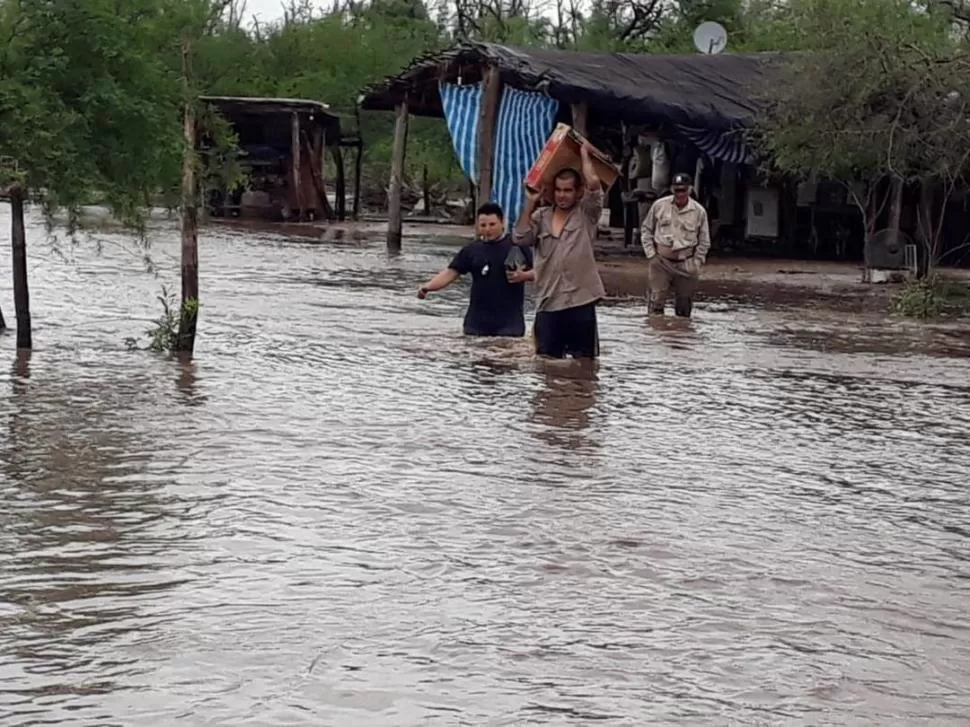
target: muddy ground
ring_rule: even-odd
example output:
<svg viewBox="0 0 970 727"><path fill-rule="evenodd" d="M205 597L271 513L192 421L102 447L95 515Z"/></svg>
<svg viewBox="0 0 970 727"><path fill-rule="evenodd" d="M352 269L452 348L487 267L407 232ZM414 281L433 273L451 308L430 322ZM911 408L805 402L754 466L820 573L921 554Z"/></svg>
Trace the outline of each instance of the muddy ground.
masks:
<svg viewBox="0 0 970 727"><path fill-rule="evenodd" d="M901 289L901 284L863 284L861 263L846 263L734 257L719 257L715 254L709 260L701 279L698 296L732 300L769 307L814 306L854 313L888 313L892 299ZM597 255L600 261L601 276L609 296L617 298L645 297L647 289L646 263L640 248L623 248L621 230L611 230L608 236L598 241ZM217 220L210 224L265 230L272 233L328 240L358 240L386 234L386 222L379 220L321 225L310 223L276 223L247 220ZM403 249L420 244L422 239L434 239L436 243L452 240L456 246L470 240L471 230L464 226L423 222L404 224ZM970 270L947 269L942 273L957 282L970 286ZM970 288L967 300L950 308L949 317L965 317L970 311Z"/></svg>

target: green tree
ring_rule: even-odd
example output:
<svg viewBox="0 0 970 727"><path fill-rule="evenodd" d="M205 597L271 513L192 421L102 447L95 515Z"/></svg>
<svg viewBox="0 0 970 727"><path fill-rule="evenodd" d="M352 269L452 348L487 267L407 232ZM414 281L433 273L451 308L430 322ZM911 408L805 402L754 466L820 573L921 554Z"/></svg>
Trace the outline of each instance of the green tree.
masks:
<svg viewBox="0 0 970 727"><path fill-rule="evenodd" d="M957 181L967 174L970 149L970 61L956 46L946 16L914 7L905 0L797 0L774 17L767 18L761 26L781 37L797 32L804 53L794 56L770 77L761 93L765 111L755 137L773 169L794 177L835 180L844 184L858 207L870 236L888 198L885 189L909 184L925 190L920 236L929 270L938 262L941 214L936 212L949 198ZM865 183L865 194L856 193L860 183Z"/></svg>
<svg viewBox="0 0 970 727"><path fill-rule="evenodd" d="M4 115L0 130L0 155L4 160L0 184L11 197L13 270L18 349L32 348L23 206L28 199L39 202L49 221L56 210L67 209L73 226L77 221L79 208L95 194L125 223L139 228L152 193L176 180L181 143L171 114L179 94L176 82L156 53L161 8L151 0L7 0L0 4L0 31L8 40L0 57L0 106Z"/></svg>

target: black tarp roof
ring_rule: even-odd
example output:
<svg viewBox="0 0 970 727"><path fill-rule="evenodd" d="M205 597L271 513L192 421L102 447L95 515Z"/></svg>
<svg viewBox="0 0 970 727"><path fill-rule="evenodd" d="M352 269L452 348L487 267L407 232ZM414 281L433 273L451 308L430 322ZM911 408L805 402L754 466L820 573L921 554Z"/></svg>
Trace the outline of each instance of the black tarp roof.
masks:
<svg viewBox="0 0 970 727"><path fill-rule="evenodd" d="M475 67L487 62L497 65L504 82L518 88L542 90L564 103L588 103L590 114L632 124L666 123L714 129L726 129L752 125L757 112L756 97L767 73L784 59L776 53L701 55L668 55L601 53L526 49L483 43L470 43L415 59L403 72L364 89L360 107L372 110L390 110L407 94L412 112L419 115L440 116L442 112L437 95L438 80L454 81L463 74L465 83L480 79Z"/></svg>

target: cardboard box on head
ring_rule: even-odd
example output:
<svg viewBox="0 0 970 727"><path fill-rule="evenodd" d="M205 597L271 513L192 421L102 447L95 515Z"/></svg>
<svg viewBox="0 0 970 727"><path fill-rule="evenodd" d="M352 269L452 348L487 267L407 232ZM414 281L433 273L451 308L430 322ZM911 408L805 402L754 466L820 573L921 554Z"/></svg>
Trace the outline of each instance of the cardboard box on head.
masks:
<svg viewBox="0 0 970 727"><path fill-rule="evenodd" d="M567 124L559 123L551 134L537 160L526 176L525 182L528 187L537 191L545 187L550 193L554 186L554 178L562 169L571 168L582 174L582 163L580 151L586 138ZM600 180L605 192L609 191L619 175L617 167L611 163L608 156L594 147L592 157L595 171Z"/></svg>

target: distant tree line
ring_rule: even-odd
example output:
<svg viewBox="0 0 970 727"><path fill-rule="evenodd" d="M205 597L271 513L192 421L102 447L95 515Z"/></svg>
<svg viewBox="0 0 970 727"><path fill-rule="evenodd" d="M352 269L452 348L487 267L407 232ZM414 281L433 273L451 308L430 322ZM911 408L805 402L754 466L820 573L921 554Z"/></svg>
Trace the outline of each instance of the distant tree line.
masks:
<svg viewBox="0 0 970 727"><path fill-rule="evenodd" d="M873 46L881 44L883 56L909 42L936 54L957 52L965 46L965 27L970 18L970 3L956 0L536 0L337 0L326 10L318 10L307 0L290 0L279 22L248 24L244 0L232 0L200 48L194 64L199 84L212 94L298 96L326 101L345 118L345 127L353 129L357 122L352 111L360 89L401 69L413 56L471 38L527 47L644 53L693 53L692 31L702 20L718 21L729 30L729 51L824 51L844 60L842 71L856 77L858 54L873 54ZM426 174L431 184L461 187L463 181L442 123L417 122L409 137L407 177L415 181ZM386 180L392 123L378 114L365 114L361 121L366 144L366 182L381 191ZM790 103L788 86L778 88L780 98ZM877 73L864 83L881 83ZM815 78L837 84L839 77Z"/></svg>

